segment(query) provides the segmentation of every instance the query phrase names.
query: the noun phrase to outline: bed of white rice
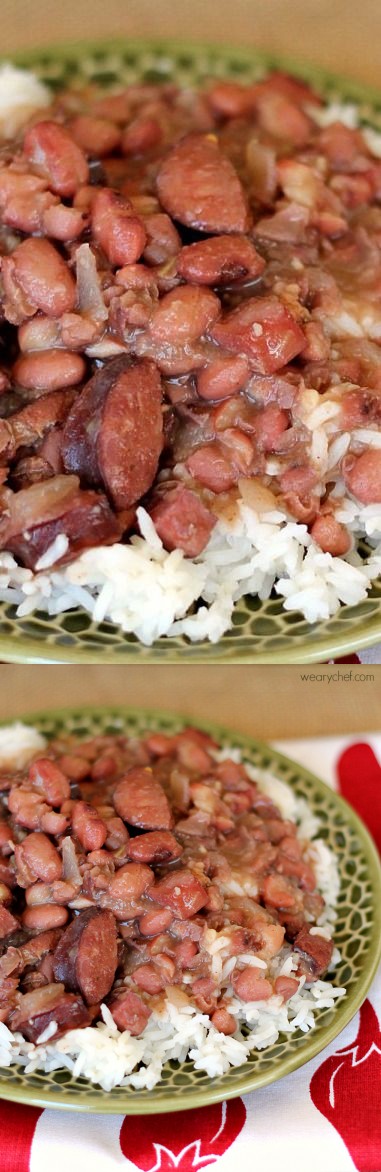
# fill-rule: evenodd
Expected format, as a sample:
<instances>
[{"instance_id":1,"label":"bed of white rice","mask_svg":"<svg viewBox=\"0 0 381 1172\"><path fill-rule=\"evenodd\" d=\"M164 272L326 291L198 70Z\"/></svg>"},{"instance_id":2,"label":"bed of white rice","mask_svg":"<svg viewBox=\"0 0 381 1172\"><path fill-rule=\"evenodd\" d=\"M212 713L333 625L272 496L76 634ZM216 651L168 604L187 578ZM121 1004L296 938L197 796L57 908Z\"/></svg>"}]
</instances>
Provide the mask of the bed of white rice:
<instances>
[{"instance_id":1,"label":"bed of white rice","mask_svg":"<svg viewBox=\"0 0 381 1172\"><path fill-rule=\"evenodd\" d=\"M299 610L309 622L324 621L337 612L341 604L356 605L365 599L371 584L381 573L381 504L362 507L344 493L344 483L337 478L337 467L354 437L358 451L381 446L380 431L359 428L352 437L338 429L339 405L329 395L306 389L300 404L300 420L310 432L310 461L318 468L322 483L338 480L333 493L338 497L337 519L349 527L355 547L346 557L335 557L321 551L303 525L278 508L255 508L242 501L234 518L220 518L203 553L195 559L185 558L181 551L166 552L146 511L139 507L137 516L141 536L133 537L128 545L117 544L88 550L66 567L53 569L68 547L66 535L60 535L41 560L36 573L18 566L11 553L0 553L0 600L16 605L19 618L40 609L52 616L80 606L97 622L109 620L148 646L161 636L183 635L193 642L208 640L216 644L230 627L234 604L245 595L256 595L265 601L274 587L286 610ZM31 108L45 105L50 99L48 90L30 73L6 65L0 68L0 130L13 134L13 117L22 119ZM381 314L375 304L365 306L365 316L359 320L359 309L346 300L342 313L332 321L333 336L381 339ZM312 107L310 113L323 126L340 117L349 127L358 124L358 112L354 105L331 104L323 109ZM381 135L367 127L364 132L370 149L381 158ZM365 562L356 551L356 544L364 536L373 550ZM269 459L267 473L276 475L276 459Z\"/></svg>"},{"instance_id":2,"label":"bed of white rice","mask_svg":"<svg viewBox=\"0 0 381 1172\"><path fill-rule=\"evenodd\" d=\"M225 998L237 1023L236 1033L228 1038L217 1031L206 1014L201 1013L177 986L169 987L160 1009L155 1009L143 1033L138 1037L119 1031L106 1005L102 1005L102 1021L95 1026L70 1031L54 1042L56 1027L53 1021L35 1046L18 1033L12 1034L5 1024L0 1023L0 1068L19 1063L28 1074L38 1070L49 1072L66 1067L74 1077L83 1077L109 1091L116 1086L128 1086L138 1089L152 1089L160 1079L164 1064L171 1059L180 1062L190 1059L197 1070L204 1071L211 1078L224 1074L229 1068L243 1065L253 1050L262 1050L276 1042L278 1038L300 1031L304 1034L314 1028L316 1015L320 1010L331 1009L345 994L345 987L336 987L328 980L318 980L308 984L304 977L300 978L298 992L286 1003L275 993L268 1001L242 1002L235 994L228 980L238 959L228 957L227 941L223 933L208 928L204 943L212 959L212 972L226 990ZM319 822L304 799L298 798L285 783L245 762L249 774L277 805L283 817L294 819L298 827L298 836L305 842L304 857L314 865L318 888L326 901L324 910L312 932L332 938L336 918L336 905L340 886L337 862L333 853L318 836ZM34 730L19 724L0 731L0 765L3 769L11 760L15 768L15 743L19 744L23 763L45 745L44 739ZM288 943L267 966L265 961L250 954L238 958L246 964L254 964L271 977L293 975L297 969L298 957ZM228 756L241 761L240 751L226 748L217 754L218 760ZM330 967L333 971L341 956L335 947ZM248 894L236 881L232 890L233 894Z\"/></svg>"}]
</instances>

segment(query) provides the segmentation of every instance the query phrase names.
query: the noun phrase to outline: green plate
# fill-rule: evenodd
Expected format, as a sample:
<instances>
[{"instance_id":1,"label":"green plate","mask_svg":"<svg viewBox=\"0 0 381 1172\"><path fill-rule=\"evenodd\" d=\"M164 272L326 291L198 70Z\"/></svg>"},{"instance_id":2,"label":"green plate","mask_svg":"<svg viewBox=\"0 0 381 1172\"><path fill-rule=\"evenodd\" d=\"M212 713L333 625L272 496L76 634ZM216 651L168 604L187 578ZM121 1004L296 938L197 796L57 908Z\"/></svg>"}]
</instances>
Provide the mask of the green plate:
<instances>
[{"instance_id":1,"label":"green plate","mask_svg":"<svg viewBox=\"0 0 381 1172\"><path fill-rule=\"evenodd\" d=\"M366 600L355 606L343 606L335 616L325 622L309 624L298 611L283 611L281 600L275 595L263 603L256 597L248 597L236 604L231 628L216 646L207 641L192 644L184 637L159 638L149 649L108 621L96 625L83 610L76 609L54 617L38 612L26 618L17 618L14 607L0 603L0 659L11 662L116 663L187 662L282 663L318 661L347 654L373 644L381 638L381 582L373 586ZM14 62L34 69L41 78L56 89L65 84L95 81L106 86L141 81L156 82L174 79L184 85L200 84L212 76L247 81L260 77L273 67L282 67L309 80L329 100L344 100L357 103L363 121L381 130L381 94L345 79L335 77L312 66L261 53L256 50L189 44L119 40L105 44L74 44L15 55Z\"/></svg>"},{"instance_id":2,"label":"green plate","mask_svg":"<svg viewBox=\"0 0 381 1172\"><path fill-rule=\"evenodd\" d=\"M298 796L307 799L312 811L321 821L320 835L334 852L338 861L341 883L335 939L342 955L333 979L333 984L346 986L347 994L334 1008L316 1013L314 1029L308 1034L281 1035L276 1043L263 1051L253 1052L247 1063L213 1079L194 1069L191 1062L166 1064L159 1084L151 1091L116 1088L108 1093L80 1078L74 1079L69 1071L27 1074L17 1066L0 1070L0 1097L41 1106L103 1113L150 1114L194 1108L240 1095L271 1083L303 1065L332 1041L352 1018L366 996L381 955L381 870L375 846L364 826L350 807L338 795L305 769L265 744L218 726L200 721L199 726L212 733L223 747L240 748L244 760L260 769L269 770L292 787ZM99 733L127 733L138 736L151 729L173 733L179 731L187 720L175 714L114 709L53 711L24 719L50 738L68 731L84 738Z\"/></svg>"}]
</instances>

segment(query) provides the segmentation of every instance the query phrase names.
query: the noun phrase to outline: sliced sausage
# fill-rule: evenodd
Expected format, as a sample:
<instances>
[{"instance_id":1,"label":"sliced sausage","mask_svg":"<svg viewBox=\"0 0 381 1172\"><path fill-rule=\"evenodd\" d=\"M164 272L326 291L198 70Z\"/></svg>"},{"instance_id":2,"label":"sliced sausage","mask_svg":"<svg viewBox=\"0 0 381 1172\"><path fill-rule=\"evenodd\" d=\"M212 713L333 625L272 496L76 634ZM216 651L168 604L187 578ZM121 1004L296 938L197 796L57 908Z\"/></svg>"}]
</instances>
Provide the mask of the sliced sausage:
<instances>
[{"instance_id":1,"label":"sliced sausage","mask_svg":"<svg viewBox=\"0 0 381 1172\"><path fill-rule=\"evenodd\" d=\"M117 785L113 794L113 801L116 811L124 821L144 829L170 830L173 825L173 815L168 801L164 791L149 767L136 767L129 770Z\"/></svg>"},{"instance_id":2,"label":"sliced sausage","mask_svg":"<svg viewBox=\"0 0 381 1172\"><path fill-rule=\"evenodd\" d=\"M188 135L171 150L159 169L157 179L157 190L161 204L172 217L187 226L210 233L228 233L247 232L250 226L250 218L244 192L237 174L230 160L221 153L215 135Z\"/></svg>"},{"instance_id":3,"label":"sliced sausage","mask_svg":"<svg viewBox=\"0 0 381 1172\"><path fill-rule=\"evenodd\" d=\"M133 1036L138 1036L143 1032L151 1014L151 1011L139 995L132 991L128 991L113 1001L109 1003L109 1009L119 1030L123 1031L127 1031Z\"/></svg>"},{"instance_id":4,"label":"sliced sausage","mask_svg":"<svg viewBox=\"0 0 381 1172\"><path fill-rule=\"evenodd\" d=\"M303 331L285 306L273 296L264 298L252 298L229 313L213 326L211 333L214 340L229 351L247 356L253 370L265 375L273 373L291 361L304 348L305 340Z\"/></svg>"},{"instance_id":5,"label":"sliced sausage","mask_svg":"<svg viewBox=\"0 0 381 1172\"><path fill-rule=\"evenodd\" d=\"M89 483L95 485L103 482L117 509L124 509L135 503L150 488L156 473L163 442L162 397L160 377L153 363L147 360L132 362L123 356L111 361L96 373L77 398L64 426L62 455L66 471L75 471Z\"/></svg>"},{"instance_id":6,"label":"sliced sausage","mask_svg":"<svg viewBox=\"0 0 381 1172\"><path fill-rule=\"evenodd\" d=\"M208 541L217 520L194 492L179 484L168 492L150 508L150 514L158 534L167 550L182 549L186 557L194 557L201 553Z\"/></svg>"},{"instance_id":7,"label":"sliced sausage","mask_svg":"<svg viewBox=\"0 0 381 1172\"><path fill-rule=\"evenodd\" d=\"M13 1029L21 1032L30 1041L36 1043L51 1023L55 1023L57 1027L54 1036L55 1040L71 1029L82 1028L90 1024L91 1019L89 1013L80 996L72 993L66 993L63 984L50 984L26 994L20 998L17 1008L11 1016L11 1024Z\"/></svg>"},{"instance_id":8,"label":"sliced sausage","mask_svg":"<svg viewBox=\"0 0 381 1172\"><path fill-rule=\"evenodd\" d=\"M253 244L245 237L238 235L222 235L183 247L177 259L177 273L185 280L198 285L224 285L249 279L256 279L262 272L265 266L265 261L259 254Z\"/></svg>"},{"instance_id":9,"label":"sliced sausage","mask_svg":"<svg viewBox=\"0 0 381 1172\"><path fill-rule=\"evenodd\" d=\"M307 924L298 933L294 942L294 950L300 954L300 969L311 980L315 980L325 973L332 957L333 949L333 941L326 938L319 934L312 934Z\"/></svg>"},{"instance_id":10,"label":"sliced sausage","mask_svg":"<svg viewBox=\"0 0 381 1172\"><path fill-rule=\"evenodd\" d=\"M89 908L79 914L62 935L54 954L54 974L57 981L63 981L68 988L80 992L90 1005L102 1000L111 989L117 966L117 933L115 919L109 910Z\"/></svg>"},{"instance_id":11,"label":"sliced sausage","mask_svg":"<svg viewBox=\"0 0 381 1172\"><path fill-rule=\"evenodd\" d=\"M179 844L173 834L168 831L160 830L162 831L153 831L133 837L130 841L128 850L129 856L133 861L154 865L172 862L180 857L183 851L183 847Z\"/></svg>"},{"instance_id":12,"label":"sliced sausage","mask_svg":"<svg viewBox=\"0 0 381 1172\"><path fill-rule=\"evenodd\" d=\"M55 519L29 528L1 542L1 547L6 548L15 554L25 566L35 569L42 558L61 534L67 538L67 545L62 555L56 558L56 565L71 559L88 548L113 543L120 538L126 526L122 513L118 519L113 512L106 497L102 494L79 489L75 496L63 506L61 515Z\"/></svg>"},{"instance_id":13,"label":"sliced sausage","mask_svg":"<svg viewBox=\"0 0 381 1172\"><path fill-rule=\"evenodd\" d=\"M171 909L177 918L184 920L191 918L207 903L207 891L192 872L185 869L179 869L158 881L148 894L160 905Z\"/></svg>"}]
</instances>

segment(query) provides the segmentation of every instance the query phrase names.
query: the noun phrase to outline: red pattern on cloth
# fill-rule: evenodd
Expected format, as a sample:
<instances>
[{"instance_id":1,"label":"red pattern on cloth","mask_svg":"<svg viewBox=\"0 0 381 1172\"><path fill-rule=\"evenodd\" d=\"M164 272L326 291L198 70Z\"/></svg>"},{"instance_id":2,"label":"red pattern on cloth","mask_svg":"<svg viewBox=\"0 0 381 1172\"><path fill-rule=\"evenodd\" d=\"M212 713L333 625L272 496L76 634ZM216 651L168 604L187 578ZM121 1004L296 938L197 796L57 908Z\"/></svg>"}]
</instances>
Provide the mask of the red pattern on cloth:
<instances>
[{"instance_id":1,"label":"red pattern on cloth","mask_svg":"<svg viewBox=\"0 0 381 1172\"><path fill-rule=\"evenodd\" d=\"M367 826L381 853L381 768L372 749L368 744L356 743L344 751L339 759L337 768L340 792L353 807L363 820Z\"/></svg>"},{"instance_id":2,"label":"red pattern on cloth","mask_svg":"<svg viewBox=\"0 0 381 1172\"><path fill-rule=\"evenodd\" d=\"M358 1172L380 1172L381 1164L380 1088L381 1084L381 1033L376 1013L368 999L361 1008L358 1034L352 1046L338 1051L323 1062L311 1079L310 1090L313 1103L339 1133L347 1147Z\"/></svg>"},{"instance_id":3,"label":"red pattern on cloth","mask_svg":"<svg viewBox=\"0 0 381 1172\"><path fill-rule=\"evenodd\" d=\"M183 1172L192 1172L215 1163L232 1144L243 1128L246 1118L246 1110L241 1098L190 1111L181 1111L174 1114L147 1117L142 1125L141 1117L126 1117L121 1128L120 1143L123 1154L143 1172L169 1172L175 1168Z\"/></svg>"},{"instance_id":4,"label":"red pattern on cloth","mask_svg":"<svg viewBox=\"0 0 381 1172\"><path fill-rule=\"evenodd\" d=\"M0 1100L0 1166L1 1172L29 1172L31 1149L37 1123L42 1113L41 1109L6 1101Z\"/></svg>"}]
</instances>

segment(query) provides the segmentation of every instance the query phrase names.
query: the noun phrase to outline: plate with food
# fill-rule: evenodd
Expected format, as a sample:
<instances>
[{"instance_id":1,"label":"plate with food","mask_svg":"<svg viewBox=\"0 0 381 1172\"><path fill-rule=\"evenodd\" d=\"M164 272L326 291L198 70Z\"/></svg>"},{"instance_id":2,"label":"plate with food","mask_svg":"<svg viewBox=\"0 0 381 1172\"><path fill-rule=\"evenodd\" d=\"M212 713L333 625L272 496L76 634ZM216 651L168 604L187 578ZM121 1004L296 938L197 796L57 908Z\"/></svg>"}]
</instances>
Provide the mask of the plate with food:
<instances>
[{"instance_id":1,"label":"plate with food","mask_svg":"<svg viewBox=\"0 0 381 1172\"><path fill-rule=\"evenodd\" d=\"M4 66L0 73L0 126L4 141L0 172L1 255L0 574L0 651L4 659L75 661L285 661L321 659L372 644L381 634L381 518L380 341L381 123L376 94L305 68L294 69L248 51L139 44L44 51Z\"/></svg>"},{"instance_id":2,"label":"plate with food","mask_svg":"<svg viewBox=\"0 0 381 1172\"><path fill-rule=\"evenodd\" d=\"M0 1094L4 1098L57 1108L142 1114L186 1109L233 1097L268 1084L306 1063L340 1033L364 999L381 955L381 874L375 846L353 810L312 774L266 745L212 724L191 727L179 716L153 712L94 709L51 712L0 728L1 796Z\"/></svg>"}]
</instances>

